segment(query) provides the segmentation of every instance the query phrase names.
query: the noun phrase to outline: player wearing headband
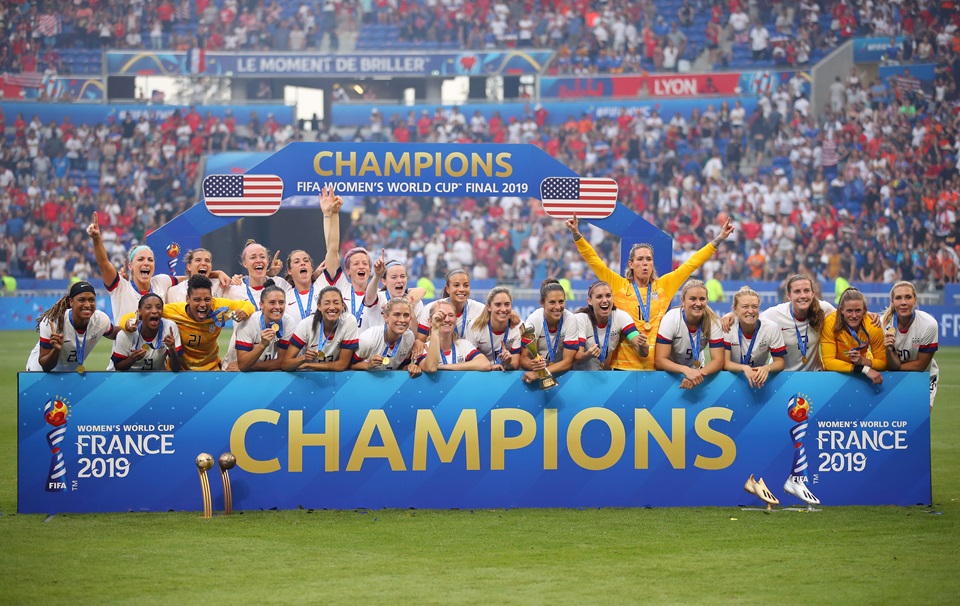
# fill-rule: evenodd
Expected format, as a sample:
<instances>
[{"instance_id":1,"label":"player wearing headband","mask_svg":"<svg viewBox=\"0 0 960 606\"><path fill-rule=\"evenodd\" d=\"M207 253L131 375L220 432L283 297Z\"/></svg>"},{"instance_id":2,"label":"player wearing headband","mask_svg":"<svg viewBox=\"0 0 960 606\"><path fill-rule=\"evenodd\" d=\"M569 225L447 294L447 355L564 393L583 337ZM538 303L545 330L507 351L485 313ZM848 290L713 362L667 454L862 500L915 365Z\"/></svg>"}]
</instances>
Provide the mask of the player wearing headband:
<instances>
[{"instance_id":1,"label":"player wearing headband","mask_svg":"<svg viewBox=\"0 0 960 606\"><path fill-rule=\"evenodd\" d=\"M127 269L130 280L122 279L119 272L110 260L102 239L98 217L98 213L94 212L92 222L86 230L93 244L94 254L102 277L110 297L114 321L120 325L120 318L128 314L135 313L140 297L150 292L157 293L165 302L168 289L178 283L176 277L165 275L155 275L155 262L153 250L146 246L136 246L130 250L127 259Z\"/></svg>"},{"instance_id":2,"label":"player wearing headband","mask_svg":"<svg viewBox=\"0 0 960 606\"><path fill-rule=\"evenodd\" d=\"M578 331L580 338L580 347L575 357L574 370L608 370L613 353L622 342L636 349L642 356L646 356L648 347L645 334L637 330L629 314L616 308L613 302L613 293L610 285L602 281L596 281L589 287L587 297L587 306L577 310L574 315L578 322Z\"/></svg>"},{"instance_id":3,"label":"player wearing headband","mask_svg":"<svg viewBox=\"0 0 960 606\"><path fill-rule=\"evenodd\" d=\"M282 360L298 321L293 315L287 313L286 300L287 294L271 280L267 280L260 294L260 310L252 314L249 318L238 324L235 332L236 338L235 345L237 362L240 371L268 371L281 369Z\"/></svg>"},{"instance_id":4,"label":"player wearing headband","mask_svg":"<svg viewBox=\"0 0 960 606\"><path fill-rule=\"evenodd\" d=\"M917 308L917 296L915 288L911 282L900 281L895 283L890 292L891 304L882 317L882 324L885 329L884 343L887 354L887 369L894 371L928 371L930 376L930 407L934 404L939 376L939 368L933 356L938 349L939 327L935 317Z\"/></svg>"},{"instance_id":5,"label":"player wearing headband","mask_svg":"<svg viewBox=\"0 0 960 606\"><path fill-rule=\"evenodd\" d=\"M546 367L554 376L571 369L580 346L578 322L572 313L565 309L566 294L559 282L555 279L545 279L541 285L540 292L541 307L533 312L524 323L524 332L528 333L532 330L533 336L529 341L526 333L522 338L521 367L527 371L523 376L524 383L531 383L539 378L537 371ZM535 341L539 356L535 359L527 347L527 343Z\"/></svg>"},{"instance_id":6,"label":"player wearing headband","mask_svg":"<svg viewBox=\"0 0 960 606\"><path fill-rule=\"evenodd\" d=\"M760 317L761 322L775 325L779 329L786 348L785 365L784 371L818 371L823 369L820 351L820 333L825 317L835 311L835 307L829 302L819 299L815 290L813 279L806 275L796 274L788 280L785 286L787 301L763 311Z\"/></svg>"},{"instance_id":7,"label":"player wearing headband","mask_svg":"<svg viewBox=\"0 0 960 606\"><path fill-rule=\"evenodd\" d=\"M188 280L187 302L183 303L172 303L164 305L163 318L176 322L183 348L181 359L184 368L191 370L218 370L221 364L218 340L222 328L232 315L237 322L241 322L257 311L249 301L218 298L212 297L212 283L207 277L195 275ZM123 328L131 332L135 329L134 315L130 314L122 319Z\"/></svg>"},{"instance_id":8,"label":"player wearing headband","mask_svg":"<svg viewBox=\"0 0 960 606\"><path fill-rule=\"evenodd\" d=\"M413 321L413 307L407 299L402 297L393 297L383 308L384 322L383 326L371 327L360 332L358 348L353 357L352 369L361 370L396 370L405 366L411 377L419 376L421 369L417 364L410 363L415 337L410 328Z\"/></svg>"},{"instance_id":9,"label":"player wearing headband","mask_svg":"<svg viewBox=\"0 0 960 606\"><path fill-rule=\"evenodd\" d=\"M339 253L340 239L340 227L339 212L343 202L341 197L334 194L332 186L326 186L320 194L320 203L324 218L324 232L326 240L326 252L323 275L327 285L336 286L341 292L344 300L346 312L354 316L361 331L365 328L364 323L365 307L363 303L371 272L371 261L368 252L363 247L356 247L349 250L343 255L342 266Z\"/></svg>"},{"instance_id":10,"label":"player wearing headband","mask_svg":"<svg viewBox=\"0 0 960 606\"><path fill-rule=\"evenodd\" d=\"M75 282L68 293L37 318L37 330L40 336L27 361L26 370L31 371L57 372L86 371L84 364L87 356L102 338L115 339L119 331L105 313L96 309L96 291L89 282Z\"/></svg>"},{"instance_id":11,"label":"player wearing headband","mask_svg":"<svg viewBox=\"0 0 960 606\"><path fill-rule=\"evenodd\" d=\"M571 233L581 255L600 280L606 281L612 287L616 306L630 314L638 330L646 333L648 342L652 342L658 333L658 326L669 308L671 301L683 283L715 253L721 242L733 232L733 224L728 220L724 223L718 236L694 254L677 269L662 276L658 276L654 265L653 248L651 244L636 244L630 249L625 275L621 276L606 266L589 243L578 230L578 221L576 217L566 220L566 226ZM612 364L612 368L626 370L654 370L655 364L652 351L642 358L633 348L620 348Z\"/></svg>"},{"instance_id":12,"label":"player wearing headband","mask_svg":"<svg viewBox=\"0 0 960 606\"><path fill-rule=\"evenodd\" d=\"M841 294L836 312L826 316L821 333L821 352L825 370L852 373L862 373L874 384L881 384L883 380L881 372L887 368L887 357L884 342L884 331L868 315L867 302L862 293L855 288L849 287Z\"/></svg>"},{"instance_id":13,"label":"player wearing headband","mask_svg":"<svg viewBox=\"0 0 960 606\"><path fill-rule=\"evenodd\" d=\"M116 371L157 371L170 370L175 372L181 369L180 355L182 351L179 331L175 322L162 319L164 304L161 298L156 293L149 293L141 297L138 305L136 330L132 332L121 331L117 338L112 358Z\"/></svg>"},{"instance_id":14,"label":"player wearing headband","mask_svg":"<svg viewBox=\"0 0 960 606\"><path fill-rule=\"evenodd\" d=\"M465 339L474 345L487 359L491 366L491 370L518 370L522 331L522 327L518 316L512 307L512 295L505 286L496 286L488 292L485 306L477 318L467 326Z\"/></svg>"},{"instance_id":15,"label":"player wearing headband","mask_svg":"<svg viewBox=\"0 0 960 606\"><path fill-rule=\"evenodd\" d=\"M785 365L786 349L780 327L774 323L760 319L760 298L758 294L745 285L733 297L733 311L737 318L732 328L724 333L724 369L733 372L744 373L751 387L763 387L770 373L782 370Z\"/></svg>"},{"instance_id":16,"label":"player wearing headband","mask_svg":"<svg viewBox=\"0 0 960 606\"><path fill-rule=\"evenodd\" d=\"M404 297L412 304L415 317L421 313L423 308L422 299L426 292L424 288L416 287L408 289L408 278L405 265L398 261L392 260L388 262L384 260L384 252L382 249L380 258L374 263L374 271L375 277L368 285L365 293L364 304L367 308L364 314L364 329L383 325L383 315L382 310L388 301L396 297ZM380 290L376 288L382 283ZM415 359L418 352L414 351Z\"/></svg>"},{"instance_id":17,"label":"player wearing headband","mask_svg":"<svg viewBox=\"0 0 960 606\"><path fill-rule=\"evenodd\" d=\"M417 361L423 372L432 373L440 369L447 370L490 370L491 366L486 358L468 341L457 336L455 329L456 312L453 304L448 301L437 301L430 306L431 329L425 352Z\"/></svg>"},{"instance_id":18,"label":"player wearing headband","mask_svg":"<svg viewBox=\"0 0 960 606\"><path fill-rule=\"evenodd\" d=\"M320 290L318 297L318 306L312 315L302 320L297 324L283 359L282 369L287 371L300 370L342 371L349 368L353 354L357 350L359 342L359 333L355 318L350 314L344 313L343 297L339 289L333 286L327 286Z\"/></svg>"},{"instance_id":19,"label":"player wearing headband","mask_svg":"<svg viewBox=\"0 0 960 606\"><path fill-rule=\"evenodd\" d=\"M680 387L684 389L691 389L701 384L706 377L721 370L724 364L723 335L717 315L707 306L707 289L702 281L694 279L687 282L681 292L681 306L670 310L664 315L658 330L655 351L656 369L684 375ZM704 353L708 347L710 351L710 363L706 362Z\"/></svg>"}]
</instances>

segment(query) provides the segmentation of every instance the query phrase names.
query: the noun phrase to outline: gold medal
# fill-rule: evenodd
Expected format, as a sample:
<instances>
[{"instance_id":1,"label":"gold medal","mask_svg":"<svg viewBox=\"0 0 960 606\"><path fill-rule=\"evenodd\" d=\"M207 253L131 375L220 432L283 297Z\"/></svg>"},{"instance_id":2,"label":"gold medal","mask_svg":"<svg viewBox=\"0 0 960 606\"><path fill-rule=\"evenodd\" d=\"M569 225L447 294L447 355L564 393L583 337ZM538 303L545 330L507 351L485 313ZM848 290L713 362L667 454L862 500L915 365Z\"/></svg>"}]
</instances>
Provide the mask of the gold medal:
<instances>
[{"instance_id":1,"label":"gold medal","mask_svg":"<svg viewBox=\"0 0 960 606\"><path fill-rule=\"evenodd\" d=\"M701 367L701 364L700 360L695 360L693 363L693 368L698 369Z\"/></svg>"},{"instance_id":2,"label":"gold medal","mask_svg":"<svg viewBox=\"0 0 960 606\"><path fill-rule=\"evenodd\" d=\"M150 350L152 348L151 344L147 343L144 343L141 348L145 352Z\"/></svg>"},{"instance_id":3,"label":"gold medal","mask_svg":"<svg viewBox=\"0 0 960 606\"><path fill-rule=\"evenodd\" d=\"M270 325L270 329L275 332L278 332L279 330L279 326L277 323L273 323Z\"/></svg>"},{"instance_id":4,"label":"gold medal","mask_svg":"<svg viewBox=\"0 0 960 606\"><path fill-rule=\"evenodd\" d=\"M388 356L384 356L383 355L381 364L385 366L389 364L391 360L392 359Z\"/></svg>"},{"instance_id":5,"label":"gold medal","mask_svg":"<svg viewBox=\"0 0 960 606\"><path fill-rule=\"evenodd\" d=\"M646 321L645 323L644 321L643 327L645 331L650 331L652 328L652 323L648 321Z\"/></svg>"},{"instance_id":6,"label":"gold medal","mask_svg":"<svg viewBox=\"0 0 960 606\"><path fill-rule=\"evenodd\" d=\"M801 359L802 363L805 364L807 363L807 356L803 355Z\"/></svg>"},{"instance_id":7,"label":"gold medal","mask_svg":"<svg viewBox=\"0 0 960 606\"><path fill-rule=\"evenodd\" d=\"M79 374L83 374L85 373L85 369L84 365L80 364L76 369Z\"/></svg>"}]
</instances>

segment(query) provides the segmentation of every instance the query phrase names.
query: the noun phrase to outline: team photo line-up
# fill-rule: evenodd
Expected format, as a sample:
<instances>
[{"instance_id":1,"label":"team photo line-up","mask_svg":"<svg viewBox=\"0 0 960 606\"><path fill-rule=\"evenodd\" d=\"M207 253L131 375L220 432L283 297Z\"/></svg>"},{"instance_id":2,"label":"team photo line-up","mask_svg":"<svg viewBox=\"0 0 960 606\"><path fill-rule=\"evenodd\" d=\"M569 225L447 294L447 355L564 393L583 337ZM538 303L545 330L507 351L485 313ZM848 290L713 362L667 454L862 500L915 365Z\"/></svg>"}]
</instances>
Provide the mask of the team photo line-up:
<instances>
[{"instance_id":1,"label":"team photo line-up","mask_svg":"<svg viewBox=\"0 0 960 606\"><path fill-rule=\"evenodd\" d=\"M186 276L157 275L153 250L143 245L130 249L125 267L119 270L110 261L102 240L96 212L87 230L112 307L113 319L96 308L96 289L88 282L73 283L67 294L38 318L39 340L27 361L27 371L85 372L84 360L102 338L115 341L108 370L126 371L195 370L259 371L276 370L405 370L412 377L441 370L520 370L525 384L570 370L661 370L681 375L680 388L693 390L708 376L722 370L744 374L751 387L762 387L772 372L823 370L862 374L874 384L882 384L884 371L930 371L930 406L937 390L938 321L918 308L916 290L911 282L897 282L890 291L890 304L881 315L868 312L866 299L855 287L842 291L835 306L819 298L813 278L798 274L786 280L785 302L761 311L759 294L745 286L733 295L732 311L720 317L708 305L705 283L691 277L734 230L728 219L717 236L676 269L660 277L655 270L653 245L636 243L631 249L623 276L606 266L579 230L576 216L565 223L582 257L599 279L587 290L587 305L573 312L566 308L566 291L556 279L545 279L540 288L540 307L523 320L512 307L511 291L501 285L490 290L484 302L471 299L469 273L455 269L447 274L442 298L424 306L424 288L409 288L405 265L354 247L340 257L339 211L344 201L328 186L320 195L326 241L325 260L317 267L305 250L292 251L285 264L261 244L248 240L239 258L247 276L214 270L210 251L197 248L186 253ZM227 352L222 356L217 339L230 319L236 321ZM669 308L679 290L680 306Z\"/></svg>"}]
</instances>

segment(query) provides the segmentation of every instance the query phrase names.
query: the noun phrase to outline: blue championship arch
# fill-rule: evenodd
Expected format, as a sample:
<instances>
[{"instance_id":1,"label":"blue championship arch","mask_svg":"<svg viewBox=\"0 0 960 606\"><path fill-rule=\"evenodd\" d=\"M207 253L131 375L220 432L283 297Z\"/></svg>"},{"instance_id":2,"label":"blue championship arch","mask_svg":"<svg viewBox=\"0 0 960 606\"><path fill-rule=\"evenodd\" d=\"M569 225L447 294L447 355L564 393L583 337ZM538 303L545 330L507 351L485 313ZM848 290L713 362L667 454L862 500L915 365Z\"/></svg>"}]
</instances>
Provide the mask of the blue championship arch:
<instances>
[{"instance_id":1,"label":"blue championship arch","mask_svg":"<svg viewBox=\"0 0 960 606\"><path fill-rule=\"evenodd\" d=\"M929 376L923 372L888 373L878 388L861 377L837 373L779 373L758 391L750 388L741 374L718 373L693 390L680 390L678 377L662 372L571 372L558 377L559 387L544 393L519 381L519 373L443 372L410 379L406 373L345 372L341 373L20 373L18 384L18 512L25 513L197 510L203 505L195 459L199 453L234 452L238 465L231 473L234 507L242 510L312 508L452 508L760 505L758 498L743 489L749 475L762 478L784 506L799 504L782 489L797 461L806 462L807 488L825 505L914 505L931 503ZM214 507L223 509L221 481L213 477ZM803 398L802 416L788 414L798 395Z\"/></svg>"},{"instance_id":2,"label":"blue championship arch","mask_svg":"<svg viewBox=\"0 0 960 606\"><path fill-rule=\"evenodd\" d=\"M468 196L514 196L523 198L538 197L541 183L546 177L577 177L575 172L532 144L479 144L315 143L297 142L286 146L249 170L247 174L269 174L279 176L284 184L283 197L318 195L323 185L334 185L338 194L375 196L426 195L446 198ZM620 203L607 219L589 221L621 238L621 260L625 267L630 248L636 243L645 242L652 244L658 252L654 262L660 276L672 270L672 238ZM200 202L147 236L147 243L155 251L161 251L175 241L183 251L201 246L201 237L236 221L238 217L216 217ZM323 226L317 225L318 234Z\"/></svg>"}]
</instances>

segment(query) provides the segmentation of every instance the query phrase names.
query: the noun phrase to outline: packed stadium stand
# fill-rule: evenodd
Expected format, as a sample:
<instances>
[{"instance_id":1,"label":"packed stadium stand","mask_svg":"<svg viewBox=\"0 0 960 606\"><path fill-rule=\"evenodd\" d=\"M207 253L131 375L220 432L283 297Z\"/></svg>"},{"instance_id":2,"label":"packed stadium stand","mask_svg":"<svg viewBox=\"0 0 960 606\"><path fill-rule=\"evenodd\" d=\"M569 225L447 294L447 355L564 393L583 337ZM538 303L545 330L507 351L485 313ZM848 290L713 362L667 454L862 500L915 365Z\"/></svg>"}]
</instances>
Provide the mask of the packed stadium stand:
<instances>
[{"instance_id":1,"label":"packed stadium stand","mask_svg":"<svg viewBox=\"0 0 960 606\"><path fill-rule=\"evenodd\" d=\"M880 80L856 68L831 84L827 106L815 108L799 77L750 98L750 111L728 100L687 115L670 111L666 100L650 111L609 118L551 116L535 102L520 119L502 120L494 104L471 116L447 108L415 115L380 107L365 124L335 125L319 134L325 140L536 143L581 174L615 177L622 202L675 237L674 263L680 263L718 230L717 216L731 216L738 230L704 269L704 278L778 280L796 272L871 283L908 279L929 291L957 281L958 131L957 104L960 64L957 10L939 2L814 2L658 0L654 2L301 2L189 1L176 4L146 0L125 5L103 2L4 3L0 70L12 78L42 73L102 74L103 48L297 50L343 47L347 32L357 50L552 48L558 52L550 73L585 75L677 70L681 62L709 69L760 69L812 65L849 38L862 35L897 36L884 56L887 61L935 63L935 79L927 91L911 76ZM123 118L104 124L40 123L25 103L0 116L0 239L0 267L14 276L39 279L88 278L96 265L83 229L98 208L110 252L120 259L126 247L197 201L194 192L203 154L233 150L272 150L304 137L299 125L254 115L219 119L192 111L161 118ZM589 274L562 224L547 218L537 204L514 198L461 198L437 210L429 197L368 198L360 202L363 212L343 236L343 246L402 249L412 261L411 275L443 276L451 267L469 267L474 277L531 287L547 276L589 279ZM617 240L598 232L592 239L610 266L619 265Z\"/></svg>"}]
</instances>

